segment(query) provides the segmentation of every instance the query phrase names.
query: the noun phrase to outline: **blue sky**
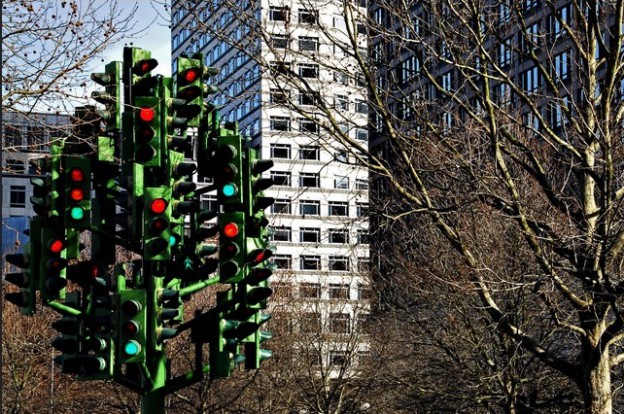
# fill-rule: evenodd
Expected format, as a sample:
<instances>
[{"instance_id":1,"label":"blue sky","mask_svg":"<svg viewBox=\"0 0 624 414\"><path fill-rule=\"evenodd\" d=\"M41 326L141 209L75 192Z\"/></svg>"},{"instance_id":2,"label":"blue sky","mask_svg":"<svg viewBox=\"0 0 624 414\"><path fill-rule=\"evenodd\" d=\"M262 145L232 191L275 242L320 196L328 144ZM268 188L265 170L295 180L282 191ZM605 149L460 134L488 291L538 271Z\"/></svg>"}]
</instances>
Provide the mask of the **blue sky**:
<instances>
[{"instance_id":1,"label":"blue sky","mask_svg":"<svg viewBox=\"0 0 624 414\"><path fill-rule=\"evenodd\" d=\"M134 4L138 5L138 10L135 16L138 22L135 28L139 28L146 26L145 30L136 37L122 40L102 56L104 60L104 64L114 60L123 61L123 47L128 46L137 47L151 51L153 56L159 63L158 67L152 73L171 76L171 45L170 30L167 25L169 24L168 18L169 14L164 8L163 4L153 4L151 0L140 0L133 2L124 0L119 3L129 12Z\"/></svg>"}]
</instances>

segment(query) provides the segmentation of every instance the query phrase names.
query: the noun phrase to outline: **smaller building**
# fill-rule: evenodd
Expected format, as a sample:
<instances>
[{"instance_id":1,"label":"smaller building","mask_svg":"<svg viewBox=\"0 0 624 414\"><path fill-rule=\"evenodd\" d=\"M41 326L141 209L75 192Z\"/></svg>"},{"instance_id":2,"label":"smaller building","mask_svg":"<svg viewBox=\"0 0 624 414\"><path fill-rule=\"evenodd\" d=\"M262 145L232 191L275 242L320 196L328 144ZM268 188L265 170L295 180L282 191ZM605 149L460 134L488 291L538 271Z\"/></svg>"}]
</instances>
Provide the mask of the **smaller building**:
<instances>
[{"instance_id":1,"label":"smaller building","mask_svg":"<svg viewBox=\"0 0 624 414\"><path fill-rule=\"evenodd\" d=\"M31 206L28 200L32 194L32 189L30 184L31 170L29 163L30 159L40 158L49 153L49 145L52 138L65 136L71 127L71 117L67 115L35 113L2 112L2 143L3 147L2 158L2 217L28 217L34 214Z\"/></svg>"}]
</instances>

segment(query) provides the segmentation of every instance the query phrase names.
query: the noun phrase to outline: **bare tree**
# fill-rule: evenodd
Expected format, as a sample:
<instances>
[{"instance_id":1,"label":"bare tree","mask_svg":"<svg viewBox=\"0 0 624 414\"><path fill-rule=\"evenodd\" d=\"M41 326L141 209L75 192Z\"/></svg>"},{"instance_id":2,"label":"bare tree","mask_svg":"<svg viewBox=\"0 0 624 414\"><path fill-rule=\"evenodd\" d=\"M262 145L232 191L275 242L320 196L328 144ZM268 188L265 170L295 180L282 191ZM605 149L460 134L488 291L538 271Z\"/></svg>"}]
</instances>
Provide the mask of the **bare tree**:
<instances>
[{"instance_id":1,"label":"bare tree","mask_svg":"<svg viewBox=\"0 0 624 414\"><path fill-rule=\"evenodd\" d=\"M12 1L3 2L2 51L2 79L3 85L2 102L4 110L24 112L47 111L66 113L77 100L86 98L86 89L89 71L93 59L125 36L131 36L141 31L134 28L136 5L129 9L123 9L119 2L87 1Z\"/></svg>"},{"instance_id":2,"label":"bare tree","mask_svg":"<svg viewBox=\"0 0 624 414\"><path fill-rule=\"evenodd\" d=\"M572 2L434 1L369 1L370 15L355 2L345 1L333 20L309 18L306 22L320 33L318 54L293 45L297 26L261 24L255 16L266 17L249 2L224 2L208 13L220 13L225 7L227 18L237 24L210 27L204 24L194 2L187 12L198 14L189 45L200 40L203 32L233 44L275 78L271 87L282 92L280 101L298 115L316 123L325 144L345 146L377 176L372 187L379 193L375 220L385 249L401 246L391 230L398 225L435 230L442 258L435 263L461 263L461 270L440 268L433 275L453 286L459 277L474 302L474 317L486 318L480 328L503 354L519 349L543 369L551 370L576 385L586 413L610 413L621 408L620 384L623 360L622 276L622 203L623 45L623 1ZM373 152L352 133L359 126L340 111L340 98L321 94L312 108L300 104L290 91L312 94L326 79L326 88L334 84L328 79L344 79L367 88ZM292 66L299 56L319 66L314 86ZM397 290L388 270L402 263L385 262L381 275ZM304 1L298 10L315 14L317 3ZM399 269L416 279L414 267L404 266ZM327 60L319 57L331 51L343 57ZM231 97L234 107L245 98L245 93ZM291 3L277 1L271 6L286 7ZM261 102L270 104L270 94L264 93ZM295 10L290 10L287 19L295 19ZM365 39L373 42L369 54ZM514 374L521 381L524 372Z\"/></svg>"}]
</instances>

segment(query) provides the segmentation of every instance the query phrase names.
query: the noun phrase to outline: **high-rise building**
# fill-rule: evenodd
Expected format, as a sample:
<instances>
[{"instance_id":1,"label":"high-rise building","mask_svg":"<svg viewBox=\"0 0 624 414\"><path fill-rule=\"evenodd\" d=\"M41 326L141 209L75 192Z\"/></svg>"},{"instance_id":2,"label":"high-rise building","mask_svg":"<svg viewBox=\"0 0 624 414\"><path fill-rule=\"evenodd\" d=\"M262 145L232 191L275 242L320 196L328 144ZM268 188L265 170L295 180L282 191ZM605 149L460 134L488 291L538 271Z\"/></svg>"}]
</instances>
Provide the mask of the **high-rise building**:
<instances>
[{"instance_id":1,"label":"high-rise building","mask_svg":"<svg viewBox=\"0 0 624 414\"><path fill-rule=\"evenodd\" d=\"M298 310L308 309L308 317L327 334L349 334L357 326L367 289L366 275L369 267L368 238L368 174L348 149L340 145L322 125L331 118L352 138L367 143L367 110L365 89L357 81L358 73L347 74L348 56L336 46L336 40L348 41L347 26L353 13L365 16L366 10L360 3L329 1L315 8L305 1L264 0L240 2L238 11L232 1L227 7L221 2L173 2L172 49L174 57L203 52L206 65L218 68L221 72L212 81L222 91L210 98L218 106L223 120L238 122L242 133L250 138L250 145L260 150L262 158L275 161L269 175L276 184L264 193L277 201L267 212L273 243L278 249L272 261L279 266L271 284L274 290L293 299L293 303L318 303L312 308L301 305ZM326 356L330 362L341 358L338 351ZM321 101L333 103L329 111L319 106ZM367 48L363 35L361 48Z\"/></svg>"}]
</instances>

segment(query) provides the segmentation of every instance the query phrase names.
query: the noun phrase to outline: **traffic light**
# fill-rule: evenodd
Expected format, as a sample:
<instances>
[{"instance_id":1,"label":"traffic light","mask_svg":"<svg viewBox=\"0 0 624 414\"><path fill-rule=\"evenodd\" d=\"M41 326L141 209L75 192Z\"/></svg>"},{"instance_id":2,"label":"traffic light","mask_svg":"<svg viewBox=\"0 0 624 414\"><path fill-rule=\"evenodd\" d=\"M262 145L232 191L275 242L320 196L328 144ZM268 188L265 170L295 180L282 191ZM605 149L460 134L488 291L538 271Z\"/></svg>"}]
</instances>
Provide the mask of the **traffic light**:
<instances>
[{"instance_id":1,"label":"traffic light","mask_svg":"<svg viewBox=\"0 0 624 414\"><path fill-rule=\"evenodd\" d=\"M136 105L135 98L139 96L155 96L156 77L151 76L151 71L158 66L157 60L151 57L151 52L140 48L126 47L123 53L123 73L124 95L125 105Z\"/></svg>"},{"instance_id":2,"label":"traffic light","mask_svg":"<svg viewBox=\"0 0 624 414\"><path fill-rule=\"evenodd\" d=\"M35 313L36 307L36 292L38 285L41 248L41 218L35 217L30 220L29 242L24 247L23 253L17 254L7 254L5 258L7 262L22 269L22 272L5 274L5 281L15 285L20 288L20 292L14 292L5 294L5 299L21 308L22 314L31 315Z\"/></svg>"},{"instance_id":3,"label":"traffic light","mask_svg":"<svg viewBox=\"0 0 624 414\"><path fill-rule=\"evenodd\" d=\"M177 58L177 67L176 98L186 102L186 109L176 116L187 119L184 125L177 126L183 131L187 127L195 127L199 126L201 112L203 109L205 94L217 92L215 88L206 86L204 82L208 77L214 76L219 72L214 68L203 65L203 54L196 54L191 59L183 57ZM197 109L190 109L193 105Z\"/></svg>"},{"instance_id":4,"label":"traffic light","mask_svg":"<svg viewBox=\"0 0 624 414\"><path fill-rule=\"evenodd\" d=\"M105 65L105 73L91 73L91 79L100 85L105 87L105 91L93 91L91 95L92 98L106 107L104 111L99 111L102 121L105 123L107 132L118 131L121 129L121 78L122 62L117 61L113 61Z\"/></svg>"},{"instance_id":5,"label":"traffic light","mask_svg":"<svg viewBox=\"0 0 624 414\"><path fill-rule=\"evenodd\" d=\"M272 356L272 351L262 348L264 342L272 338L272 334L270 332L260 330L260 327L270 319L270 315L259 313L261 312L257 312L249 319L248 323L251 329L254 329L254 333L244 340L245 346L245 365L246 369L258 369L261 363Z\"/></svg>"},{"instance_id":6,"label":"traffic light","mask_svg":"<svg viewBox=\"0 0 624 414\"><path fill-rule=\"evenodd\" d=\"M64 184L65 196L65 214L64 223L66 228L82 230L90 227L91 203L91 181L90 160L84 157L70 156L63 156L63 163Z\"/></svg>"},{"instance_id":7,"label":"traffic light","mask_svg":"<svg viewBox=\"0 0 624 414\"><path fill-rule=\"evenodd\" d=\"M144 363L146 359L147 320L146 313L146 304L147 302L146 291L141 289L134 289L132 290L121 290L118 295L117 322L117 358L118 364L131 363Z\"/></svg>"},{"instance_id":8,"label":"traffic light","mask_svg":"<svg viewBox=\"0 0 624 414\"><path fill-rule=\"evenodd\" d=\"M143 253L144 260L159 261L168 261L171 257L171 248L172 239L170 233L171 209L171 188L167 186L159 187L144 187L144 194Z\"/></svg>"},{"instance_id":9,"label":"traffic light","mask_svg":"<svg viewBox=\"0 0 624 414\"><path fill-rule=\"evenodd\" d=\"M210 366L210 378L216 378L227 377L231 374L233 366L244 361L244 356L240 355L239 343L248 333L242 332L238 329L240 324L232 315L235 304L233 298L234 294L232 289L225 291L217 292L217 305L216 312L211 314L206 324L201 328L205 330L204 336L208 336L208 342L210 346L209 358Z\"/></svg>"},{"instance_id":10,"label":"traffic light","mask_svg":"<svg viewBox=\"0 0 624 414\"><path fill-rule=\"evenodd\" d=\"M160 99L155 97L135 97L135 113L134 156L134 161L146 166L158 167L162 165L162 147L163 143L160 106Z\"/></svg>"},{"instance_id":11,"label":"traffic light","mask_svg":"<svg viewBox=\"0 0 624 414\"><path fill-rule=\"evenodd\" d=\"M219 203L230 208L238 208L243 206L243 197L242 176L243 172L242 159L242 140L240 135L223 135L218 137L217 146L214 158L215 162L215 171L214 178L217 189L217 196Z\"/></svg>"},{"instance_id":12,"label":"traffic light","mask_svg":"<svg viewBox=\"0 0 624 414\"><path fill-rule=\"evenodd\" d=\"M155 350L162 350L162 346L165 341L174 337L177 333L177 329L169 327L174 324L181 322L183 317L183 305L177 289L165 288L162 287L162 279L155 279L155 313L156 325L154 331L154 335L152 347Z\"/></svg>"},{"instance_id":13,"label":"traffic light","mask_svg":"<svg viewBox=\"0 0 624 414\"><path fill-rule=\"evenodd\" d=\"M50 145L51 156L44 158L30 160L30 165L34 168L32 172L35 176L31 177L30 181L33 188L33 195L29 198L34 211L39 216L55 225L61 226L63 218L62 203L62 199L59 193L62 189L60 181L62 168L60 155L61 147L57 145Z\"/></svg>"},{"instance_id":14,"label":"traffic light","mask_svg":"<svg viewBox=\"0 0 624 414\"><path fill-rule=\"evenodd\" d=\"M61 365L63 373L77 373L76 359L80 351L81 331L81 297L79 292L71 292L66 295L65 300L65 305L76 310L77 314L66 314L63 318L52 323L52 328L58 331L61 335L53 340L52 346L63 354L54 360Z\"/></svg>"},{"instance_id":15,"label":"traffic light","mask_svg":"<svg viewBox=\"0 0 624 414\"><path fill-rule=\"evenodd\" d=\"M115 262L116 254L116 246L111 241L111 235L120 235L122 239L130 240L128 220L129 212L127 196L128 192L120 186L119 164L115 162L115 140L112 138L100 136L98 140L98 150L97 159L94 164L92 181L94 190L94 199L98 201L92 205L92 227L100 231L92 231L92 257L111 264ZM118 218L116 205L122 208ZM117 234L117 223L121 228Z\"/></svg>"},{"instance_id":16,"label":"traffic light","mask_svg":"<svg viewBox=\"0 0 624 414\"><path fill-rule=\"evenodd\" d=\"M220 213L218 217L219 239L219 270L220 282L225 283L236 283L242 280L245 260L245 218L244 213L238 212Z\"/></svg>"},{"instance_id":17,"label":"traffic light","mask_svg":"<svg viewBox=\"0 0 624 414\"><path fill-rule=\"evenodd\" d=\"M43 300L53 300L65 297L65 286L67 285L66 274L67 261L66 256L67 241L64 233L59 235L57 230L46 227L42 227L41 238L42 246L41 255L39 289Z\"/></svg>"},{"instance_id":18,"label":"traffic light","mask_svg":"<svg viewBox=\"0 0 624 414\"><path fill-rule=\"evenodd\" d=\"M274 198L264 196L263 191L271 187L274 183L271 178L263 178L262 174L273 166L273 160L264 160L258 159L258 153L255 149L247 148L244 183L247 187L245 193L244 200L247 217L247 237L254 238L262 238L266 239L267 235L266 229L268 222L263 211L274 203ZM256 241L257 245L263 242Z\"/></svg>"}]
</instances>

